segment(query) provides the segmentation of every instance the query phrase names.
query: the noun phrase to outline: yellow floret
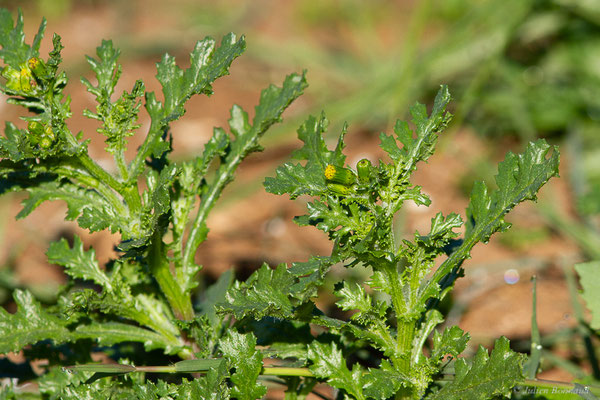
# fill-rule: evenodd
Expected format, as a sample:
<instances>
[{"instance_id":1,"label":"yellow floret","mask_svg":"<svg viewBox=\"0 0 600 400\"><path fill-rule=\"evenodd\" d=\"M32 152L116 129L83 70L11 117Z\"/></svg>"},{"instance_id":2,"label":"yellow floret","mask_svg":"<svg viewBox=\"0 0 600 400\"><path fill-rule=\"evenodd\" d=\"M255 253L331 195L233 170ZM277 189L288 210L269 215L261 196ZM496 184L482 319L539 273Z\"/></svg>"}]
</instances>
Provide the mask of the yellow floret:
<instances>
[{"instance_id":1,"label":"yellow floret","mask_svg":"<svg viewBox=\"0 0 600 400\"><path fill-rule=\"evenodd\" d=\"M336 167L330 164L326 167L324 174L326 179L328 180L332 180L336 173Z\"/></svg>"}]
</instances>

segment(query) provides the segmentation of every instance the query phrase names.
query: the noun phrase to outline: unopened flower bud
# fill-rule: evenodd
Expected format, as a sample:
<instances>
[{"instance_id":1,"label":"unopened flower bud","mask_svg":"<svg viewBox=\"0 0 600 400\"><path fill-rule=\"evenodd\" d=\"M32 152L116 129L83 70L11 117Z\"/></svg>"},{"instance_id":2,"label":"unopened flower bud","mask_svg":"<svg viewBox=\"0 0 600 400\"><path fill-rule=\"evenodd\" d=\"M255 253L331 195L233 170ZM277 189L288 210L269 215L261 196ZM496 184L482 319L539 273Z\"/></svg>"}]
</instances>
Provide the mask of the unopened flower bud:
<instances>
[{"instance_id":1,"label":"unopened flower bud","mask_svg":"<svg viewBox=\"0 0 600 400\"><path fill-rule=\"evenodd\" d=\"M362 183L366 183L370 180L372 164L371 164L370 160L366 159L361 159L357 164L357 170L359 181Z\"/></svg>"}]
</instances>

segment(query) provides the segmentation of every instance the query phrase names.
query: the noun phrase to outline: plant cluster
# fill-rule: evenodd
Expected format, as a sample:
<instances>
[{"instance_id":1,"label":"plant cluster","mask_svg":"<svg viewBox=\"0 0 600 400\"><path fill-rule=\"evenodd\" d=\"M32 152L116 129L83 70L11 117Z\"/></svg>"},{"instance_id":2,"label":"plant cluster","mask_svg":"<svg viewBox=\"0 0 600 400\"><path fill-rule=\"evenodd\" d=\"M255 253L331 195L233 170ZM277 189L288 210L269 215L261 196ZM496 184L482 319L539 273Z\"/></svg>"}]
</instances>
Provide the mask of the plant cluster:
<instances>
[{"instance_id":1,"label":"plant cluster","mask_svg":"<svg viewBox=\"0 0 600 400\"><path fill-rule=\"evenodd\" d=\"M407 200L427 207L431 201L410 179L418 164L432 156L437 138L452 118L446 109L451 97L446 86L441 86L430 114L421 103L411 108L412 125L398 120L392 135L380 134L381 146L390 160L361 160L354 168L345 162L344 128L333 151L325 145L326 116L309 117L297 132L304 145L291 156L298 161L284 164L264 184L269 193L312 197L307 213L294 221L326 232L334 245L331 254L291 265L263 266L242 283L226 273L203 294L204 301L195 308L192 301L200 268L195 261L196 250L208 235L207 216L244 157L262 149L258 140L307 86L304 75L290 74L280 87L270 86L262 92L252 121L240 106L232 106L228 129L216 128L201 154L193 160L174 162L168 157L172 147L168 125L185 114L185 102L195 94L211 95L213 83L245 49L244 39L227 34L219 46L209 37L197 43L190 57L190 68L182 70L168 54L157 65L157 78L162 87L162 100L137 80L130 91L114 94L121 72L118 50L107 40L98 47L96 58L87 57L96 81L81 80L99 104L84 115L99 122L98 133L105 135L106 151L114 157L115 171L105 170L88 155L88 142L69 130L70 99L62 93L68 79L60 68L62 44L58 35L53 36L53 49L45 60L38 54L46 22L42 23L31 45L25 43L21 13L14 25L10 12L0 10L0 56L4 61L2 92L10 96L9 102L29 109L26 129L8 122L0 142L0 171L2 192L27 192L19 218L25 217L46 200L63 200L68 206L66 218L93 232L106 229L120 234L119 257L100 267L91 248L86 250L79 238L54 242L48 250L48 261L62 266L72 279L62 290L55 305L44 306L27 291L15 290L16 313L0 310L0 353L23 351L28 358L49 360L48 373L36 378L39 388L34 398L189 399L256 399L266 395L265 376L275 376L286 388L286 399L306 398L318 382L327 382L343 398L368 399L406 398L449 399L484 399L507 394L524 379L522 371L527 356L511 351L507 338L498 338L490 354L481 346L471 360L461 357L470 337L457 326L438 327L445 321L439 306L451 291L473 246L510 227L503 217L520 202L535 199L537 191L558 172L559 152L542 140L529 144L522 155L509 153L499 167L493 192L482 181L475 184L464 220L456 213L432 217L430 231L400 240L394 236L394 217ZM335 284L336 306L350 315L346 320L327 316L315 303L330 268L338 263L347 268L368 268L372 275L367 282ZM138 117L143 106L152 121L133 160L124 157L129 137L139 129ZM105 351L118 365L90 364L92 351ZM20 385L6 385L1 391L5 399L25 396ZM150 372L188 374L181 377L147 378ZM147 365L158 353L162 366ZM93 284L93 288L77 286L81 280ZM265 358L274 358L274 365L264 365ZM58 367L78 363L67 371Z\"/></svg>"}]
</instances>

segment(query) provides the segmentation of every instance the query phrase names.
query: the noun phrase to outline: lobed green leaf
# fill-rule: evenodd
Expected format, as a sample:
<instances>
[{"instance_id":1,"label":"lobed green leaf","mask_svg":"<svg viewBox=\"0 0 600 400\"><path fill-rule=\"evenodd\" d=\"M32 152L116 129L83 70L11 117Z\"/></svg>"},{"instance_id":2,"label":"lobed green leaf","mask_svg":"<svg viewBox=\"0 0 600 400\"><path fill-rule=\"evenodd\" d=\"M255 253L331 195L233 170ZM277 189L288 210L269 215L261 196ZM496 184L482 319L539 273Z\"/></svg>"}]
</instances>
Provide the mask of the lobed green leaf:
<instances>
[{"instance_id":1,"label":"lobed green leaf","mask_svg":"<svg viewBox=\"0 0 600 400\"><path fill-rule=\"evenodd\" d=\"M99 267L95 255L95 251L92 249L84 252L82 240L78 236L74 236L74 242L71 249L66 239L62 238L59 242L52 242L47 252L48 262L56 264L66 267L65 272L72 277L80 279L92 281L99 285L108 291L113 291L111 280Z\"/></svg>"},{"instance_id":2,"label":"lobed green leaf","mask_svg":"<svg viewBox=\"0 0 600 400\"><path fill-rule=\"evenodd\" d=\"M221 309L232 313L239 319L244 317L250 315L257 319L267 316L274 316L280 318L287 318L291 317L293 307L288 295L295 282L293 275L289 273L285 264L280 264L275 269L271 269L266 263L261 268L250 276L246 282L242 283L236 281L231 289L227 292L226 299L227 302L220 304Z\"/></svg>"},{"instance_id":3,"label":"lobed green leaf","mask_svg":"<svg viewBox=\"0 0 600 400\"><path fill-rule=\"evenodd\" d=\"M17 306L17 311L13 314L9 314L4 308L0 307L0 353L4 354L10 352L15 352L20 350L24 347L38 342L42 340L52 340L55 344L59 344L72 341L75 337L67 327L68 321L52 314L44 310L39 302L35 300L30 292L16 289L14 293L14 299Z\"/></svg>"},{"instance_id":4,"label":"lobed green leaf","mask_svg":"<svg viewBox=\"0 0 600 400\"><path fill-rule=\"evenodd\" d=\"M464 358L457 358L455 365L455 379L448 383L439 391L427 397L428 400L442 399L447 400L486 400L495 396L510 396L512 388L523 379L522 372L522 366L525 359L524 355L513 352L510 348L508 339L502 337L496 341L490 356L483 346L479 348L470 366Z\"/></svg>"},{"instance_id":5,"label":"lobed green leaf","mask_svg":"<svg viewBox=\"0 0 600 400\"><path fill-rule=\"evenodd\" d=\"M254 400L260 398L266 394L266 387L256 381L263 367L261 353L255 349L256 343L256 339L253 334L239 334L233 330L229 330L227 336L220 341L220 348L224 355L228 359L230 366L235 367L235 371L230 378L233 385L231 392L232 397L242 400Z\"/></svg>"},{"instance_id":6,"label":"lobed green leaf","mask_svg":"<svg viewBox=\"0 0 600 400\"><path fill-rule=\"evenodd\" d=\"M533 143L529 143L525 152L519 155L508 153L504 161L499 164L498 174L495 179L499 188L489 195L486 185L482 182L476 183L471 194L471 200L467 210L466 233L462 243L442 264L434 274L429 285L435 285L447 274L458 268L469 255L472 248L478 242L486 243L494 232L507 230L510 225L504 221L504 216L518 204L526 200L535 200L538 191L552 176L558 176L559 155L558 148L549 146L545 140L541 139ZM547 157L552 148L552 153Z\"/></svg>"},{"instance_id":7,"label":"lobed green leaf","mask_svg":"<svg viewBox=\"0 0 600 400\"><path fill-rule=\"evenodd\" d=\"M292 154L293 159L306 160L306 165L287 163L277 168L275 178L269 177L265 179L264 186L268 192L280 195L286 193L293 199L300 195L307 194L314 196L326 193L327 189L324 174L327 165L343 166L346 158L342 151L344 144L343 140L346 130L341 133L335 150L332 151L328 149L323 137L328 125L327 118L323 114L318 118L310 116L297 131L299 139L304 142L304 146Z\"/></svg>"},{"instance_id":8,"label":"lobed green leaf","mask_svg":"<svg viewBox=\"0 0 600 400\"><path fill-rule=\"evenodd\" d=\"M25 35L23 29L24 25L22 12L19 10L15 24L13 21L12 13L3 7L0 11L0 56L6 64L16 69L20 68L30 58L38 55L40 46L44 33L47 19L43 18L38 31L31 46L25 43Z\"/></svg>"},{"instance_id":9,"label":"lobed green leaf","mask_svg":"<svg viewBox=\"0 0 600 400\"><path fill-rule=\"evenodd\" d=\"M319 378L326 379L328 383L337 388L345 391L354 398L359 400L366 399L363 389L364 381L363 372L359 366L355 365L352 370L349 370L341 351L337 348L336 343L326 344L315 341L308 346L308 359L313 362L309 368L314 375Z\"/></svg>"}]
</instances>

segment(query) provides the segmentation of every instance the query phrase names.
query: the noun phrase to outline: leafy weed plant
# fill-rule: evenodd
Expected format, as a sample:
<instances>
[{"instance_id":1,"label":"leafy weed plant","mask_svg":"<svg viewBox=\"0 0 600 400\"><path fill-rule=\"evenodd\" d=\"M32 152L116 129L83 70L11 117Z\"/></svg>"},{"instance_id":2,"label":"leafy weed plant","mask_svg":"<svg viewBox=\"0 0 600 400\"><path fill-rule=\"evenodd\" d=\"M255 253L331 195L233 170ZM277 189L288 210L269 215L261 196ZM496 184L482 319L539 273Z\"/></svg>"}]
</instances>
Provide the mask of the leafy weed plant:
<instances>
[{"instance_id":1,"label":"leafy weed plant","mask_svg":"<svg viewBox=\"0 0 600 400\"><path fill-rule=\"evenodd\" d=\"M527 356L513 352L506 337L497 340L490 354L482 347L471 360L460 357L470 337L457 326L435 329L445 320L437 305L450 293L473 246L510 227L503 217L521 201L535 199L536 193L558 171L559 153L542 140L529 144L523 155L507 154L496 175L497 190L490 192L483 182L475 184L464 222L458 214L435 215L429 232L399 241L394 236L394 217L406 200L428 207L431 199L409 181L418 164L432 156L437 138L450 121L448 88L441 86L430 114L420 103L411 108L413 130L407 122L397 122L392 135L381 134L381 145L390 161L361 160L354 169L345 162L343 130L333 151L328 149L323 138L328 123L325 116L309 117L297 132L304 146L292 155L300 163L285 163L264 184L270 193L312 197L307 214L294 219L298 224L314 226L328 234L334 248L329 256L315 256L307 262L260 267L246 282L233 282L228 272L204 293L205 300L196 310L191 301L200 267L193 260L199 245L208 237L207 216L242 160L250 153L261 150L258 140L307 85L303 75L288 75L281 88L271 86L263 91L252 122L239 106L232 106L228 132L218 127L197 159L177 163L170 160L169 124L184 115L186 101L195 94L212 94L212 82L226 74L232 61L244 51L245 42L231 34L224 37L219 47L212 38L199 41L191 53L189 69L182 70L168 54L157 64L157 78L162 86L162 101L140 81L117 97L114 92L120 75L119 52L110 41L103 41L95 58L87 57L97 81L81 80L99 104L84 115L100 122L98 132L106 137L106 151L114 157L115 172L104 169L88 155L87 141L69 131L70 99L62 93L68 80L60 68L62 44L56 34L47 60L38 54L45 26L44 21L30 46L24 42L22 14L14 24L10 12L0 10L0 56L4 61L2 90L12 103L28 108L27 130L8 122L0 142L2 192L28 192L18 219L26 216L44 201L63 200L68 206L66 218L93 232L106 229L120 234L119 257L102 268L77 236L71 245L64 239L49 246L48 261L62 266L71 278L95 284L95 290L66 285L53 306L44 307L27 291L15 290L16 313L0 310L0 353L23 351L28 358L49 360L48 373L36 378L39 389L32 398L189 399L256 399L266 395L265 376L277 376L276 381L286 386L286 399L305 398L319 381L335 387L339 398L485 399L509 394L512 388L523 381L522 368ZM373 270L371 278L363 283L337 282L337 307L352 314L347 321L326 316L314 303L329 271L334 264ZM134 159L125 159L126 140L138 129L137 118L143 105L152 122ZM120 364L90 364L92 351L104 351ZM5 399L25 396L23 387L9 383L1 392ZM188 374L177 378L146 379L148 372ZM146 361L157 352L164 361L162 366L149 366ZM276 359L275 365L262 364L267 356ZM65 371L56 366L78 364ZM456 231L464 225L463 237Z\"/></svg>"}]
</instances>

